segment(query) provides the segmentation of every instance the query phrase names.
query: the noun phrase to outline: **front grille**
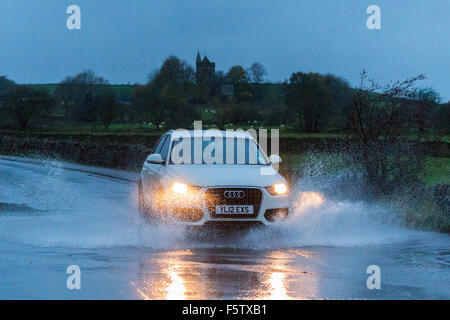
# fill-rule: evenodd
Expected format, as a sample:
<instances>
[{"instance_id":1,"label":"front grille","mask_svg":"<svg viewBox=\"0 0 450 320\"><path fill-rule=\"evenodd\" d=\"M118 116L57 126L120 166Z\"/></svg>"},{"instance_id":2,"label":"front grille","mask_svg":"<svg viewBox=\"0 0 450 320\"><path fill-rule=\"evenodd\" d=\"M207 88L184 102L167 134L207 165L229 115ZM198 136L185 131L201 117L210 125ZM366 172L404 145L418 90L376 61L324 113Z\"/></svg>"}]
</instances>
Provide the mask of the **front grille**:
<instances>
[{"instance_id":1,"label":"front grille","mask_svg":"<svg viewBox=\"0 0 450 320\"><path fill-rule=\"evenodd\" d=\"M262 191L257 188L211 188L206 190L206 202L208 210L213 218L252 218L257 217L260 208L262 197ZM216 214L215 209L216 205L253 205L253 214L235 214L231 215L221 214ZM225 191L242 191L246 194L241 198L227 198L223 195Z\"/></svg>"}]
</instances>

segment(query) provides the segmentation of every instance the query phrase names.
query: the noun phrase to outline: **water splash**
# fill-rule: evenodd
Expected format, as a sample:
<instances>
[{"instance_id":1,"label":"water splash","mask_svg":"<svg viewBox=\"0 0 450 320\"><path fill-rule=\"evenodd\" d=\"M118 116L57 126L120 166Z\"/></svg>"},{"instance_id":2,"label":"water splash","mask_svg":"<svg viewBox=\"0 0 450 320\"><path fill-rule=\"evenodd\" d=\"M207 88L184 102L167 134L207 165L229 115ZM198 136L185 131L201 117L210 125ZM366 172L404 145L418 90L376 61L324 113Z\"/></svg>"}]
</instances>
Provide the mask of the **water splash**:
<instances>
[{"instance_id":1,"label":"water splash","mask_svg":"<svg viewBox=\"0 0 450 320\"><path fill-rule=\"evenodd\" d=\"M65 171L57 162L47 161L43 165L29 164L21 164L13 169L0 166L0 170L8 170L9 178L0 182L1 191L14 185L14 192L9 194L9 203L24 203L30 207L45 210L36 215L17 214L0 217L0 239L44 247L72 247L89 248L112 247L144 247L157 250L169 249L223 247L261 249L268 248L288 248L317 245L324 246L355 246L404 240L409 238L414 232L386 223L385 217L390 214L387 209L360 201L340 201L328 197L319 186L311 184L314 174L299 181L294 188L290 216L286 221L276 223L272 226L262 229L253 230L246 234L235 237L208 239L208 237L196 240L188 236L181 225L152 225L145 221L138 212L136 185L132 183L94 176L84 172ZM0 193L0 202L5 202Z\"/></svg>"}]
</instances>

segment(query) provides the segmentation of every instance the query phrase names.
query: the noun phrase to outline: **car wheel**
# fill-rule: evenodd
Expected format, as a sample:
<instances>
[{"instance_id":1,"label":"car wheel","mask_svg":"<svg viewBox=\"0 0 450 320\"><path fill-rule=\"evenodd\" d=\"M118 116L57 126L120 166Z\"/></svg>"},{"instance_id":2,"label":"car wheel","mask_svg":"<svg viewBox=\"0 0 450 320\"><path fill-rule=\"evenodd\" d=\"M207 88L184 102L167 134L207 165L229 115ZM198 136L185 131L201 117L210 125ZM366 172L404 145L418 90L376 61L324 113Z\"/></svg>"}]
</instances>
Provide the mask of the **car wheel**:
<instances>
[{"instance_id":1,"label":"car wheel","mask_svg":"<svg viewBox=\"0 0 450 320\"><path fill-rule=\"evenodd\" d=\"M143 191L142 182L143 181L139 180L138 185L138 208L139 212L145 214L146 208L144 200Z\"/></svg>"},{"instance_id":2,"label":"car wheel","mask_svg":"<svg viewBox=\"0 0 450 320\"><path fill-rule=\"evenodd\" d=\"M138 187L138 209L141 214L152 223L157 221L157 218L152 209L151 206L147 205L145 201L145 196L144 198L142 182L143 181L139 180Z\"/></svg>"}]
</instances>

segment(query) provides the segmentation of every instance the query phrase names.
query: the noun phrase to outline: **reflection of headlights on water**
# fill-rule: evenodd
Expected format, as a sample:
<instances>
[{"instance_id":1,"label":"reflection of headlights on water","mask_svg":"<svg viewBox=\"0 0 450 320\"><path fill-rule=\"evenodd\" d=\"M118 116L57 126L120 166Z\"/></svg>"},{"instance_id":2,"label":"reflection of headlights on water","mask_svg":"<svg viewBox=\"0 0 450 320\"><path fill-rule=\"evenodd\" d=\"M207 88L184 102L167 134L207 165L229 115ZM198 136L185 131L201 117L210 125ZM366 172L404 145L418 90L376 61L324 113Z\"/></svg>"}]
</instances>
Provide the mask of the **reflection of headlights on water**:
<instances>
[{"instance_id":1,"label":"reflection of headlights on water","mask_svg":"<svg viewBox=\"0 0 450 320\"><path fill-rule=\"evenodd\" d=\"M312 206L315 207L322 205L323 201L324 203L324 198L322 194L318 192L304 192L301 194L300 201L306 205Z\"/></svg>"},{"instance_id":2,"label":"reflection of headlights on water","mask_svg":"<svg viewBox=\"0 0 450 320\"><path fill-rule=\"evenodd\" d=\"M280 183L269 187L266 187L267 191L272 195L284 195L288 193L288 189L285 183Z\"/></svg>"},{"instance_id":3,"label":"reflection of headlights on water","mask_svg":"<svg viewBox=\"0 0 450 320\"><path fill-rule=\"evenodd\" d=\"M295 209L297 213L306 211L310 209L318 208L325 202L325 198L324 197L321 193L312 191L309 191L305 192L301 192L298 197L293 204Z\"/></svg>"}]
</instances>

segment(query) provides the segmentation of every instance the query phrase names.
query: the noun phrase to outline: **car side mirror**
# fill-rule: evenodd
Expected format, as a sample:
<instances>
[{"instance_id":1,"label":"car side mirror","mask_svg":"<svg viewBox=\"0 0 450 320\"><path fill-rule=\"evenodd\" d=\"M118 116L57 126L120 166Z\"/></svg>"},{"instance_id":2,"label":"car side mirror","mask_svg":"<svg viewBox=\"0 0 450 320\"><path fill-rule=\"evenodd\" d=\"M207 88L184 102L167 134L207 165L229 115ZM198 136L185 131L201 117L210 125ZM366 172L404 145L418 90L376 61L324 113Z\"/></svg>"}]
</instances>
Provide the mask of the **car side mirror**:
<instances>
[{"instance_id":1,"label":"car side mirror","mask_svg":"<svg viewBox=\"0 0 450 320\"><path fill-rule=\"evenodd\" d=\"M282 162L282 160L280 156L275 154L271 154L273 155L270 155L269 160L271 164L277 164Z\"/></svg>"},{"instance_id":2,"label":"car side mirror","mask_svg":"<svg viewBox=\"0 0 450 320\"><path fill-rule=\"evenodd\" d=\"M157 164L164 165L164 161L161 156L160 154L153 154L149 155L146 161L148 163L153 164Z\"/></svg>"}]
</instances>

